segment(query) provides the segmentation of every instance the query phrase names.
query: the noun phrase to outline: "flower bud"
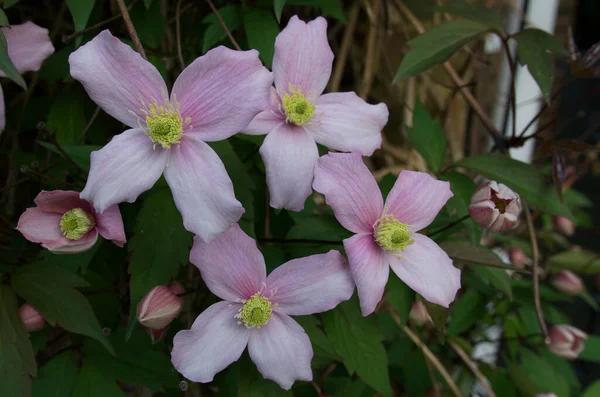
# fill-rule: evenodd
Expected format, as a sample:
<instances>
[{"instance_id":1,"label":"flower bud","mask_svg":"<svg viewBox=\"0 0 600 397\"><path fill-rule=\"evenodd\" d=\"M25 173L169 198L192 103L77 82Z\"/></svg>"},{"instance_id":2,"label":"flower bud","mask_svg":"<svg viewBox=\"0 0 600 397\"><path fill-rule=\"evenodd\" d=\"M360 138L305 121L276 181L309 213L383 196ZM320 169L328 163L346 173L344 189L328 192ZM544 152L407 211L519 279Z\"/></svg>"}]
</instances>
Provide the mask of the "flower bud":
<instances>
[{"instance_id":1,"label":"flower bud","mask_svg":"<svg viewBox=\"0 0 600 397\"><path fill-rule=\"evenodd\" d=\"M553 276L551 280L551 284L558 290L568 295L575 296L580 294L584 290L584 286L583 282L580 277L571 271L567 270L562 270Z\"/></svg>"},{"instance_id":2,"label":"flower bud","mask_svg":"<svg viewBox=\"0 0 600 397\"><path fill-rule=\"evenodd\" d=\"M515 267L519 268L523 268L527 265L531 264L531 259L525 255L525 254L521 249L512 247L509 252L510 261Z\"/></svg>"},{"instance_id":3,"label":"flower bud","mask_svg":"<svg viewBox=\"0 0 600 397\"><path fill-rule=\"evenodd\" d=\"M140 323L146 327L158 330L168 326L172 321L180 312L182 308L182 299L177 296L166 286L157 286L148 292L148 293L139 303L137 307L137 316Z\"/></svg>"},{"instance_id":4,"label":"flower bud","mask_svg":"<svg viewBox=\"0 0 600 397\"><path fill-rule=\"evenodd\" d=\"M152 344L154 344L158 342L164 338L168 332L169 326L166 326L165 328L159 329L146 328L147 331L151 338Z\"/></svg>"},{"instance_id":5,"label":"flower bud","mask_svg":"<svg viewBox=\"0 0 600 397\"><path fill-rule=\"evenodd\" d=\"M34 307L27 303L26 303L20 308L19 312L21 320L24 325L25 329L30 332L41 330L45 327L46 321L41 315Z\"/></svg>"},{"instance_id":6,"label":"flower bud","mask_svg":"<svg viewBox=\"0 0 600 397\"><path fill-rule=\"evenodd\" d=\"M559 397L556 394L552 393L545 393L541 394L537 394L535 397Z\"/></svg>"},{"instance_id":7,"label":"flower bud","mask_svg":"<svg viewBox=\"0 0 600 397\"><path fill-rule=\"evenodd\" d=\"M567 236L572 236L575 231L575 225L572 221L565 217L561 216L553 216L553 222L555 230Z\"/></svg>"},{"instance_id":8,"label":"flower bud","mask_svg":"<svg viewBox=\"0 0 600 397\"><path fill-rule=\"evenodd\" d=\"M550 328L549 333L549 337L550 341L548 345L548 349L555 354L564 358L571 360L577 358L584 349L584 342L588 337L586 333L570 325L558 325Z\"/></svg>"},{"instance_id":9,"label":"flower bud","mask_svg":"<svg viewBox=\"0 0 600 397\"><path fill-rule=\"evenodd\" d=\"M185 289L179 282L175 281L166 286L168 287L168 288L173 294L177 295L181 295L185 293Z\"/></svg>"},{"instance_id":10,"label":"flower bud","mask_svg":"<svg viewBox=\"0 0 600 397\"><path fill-rule=\"evenodd\" d=\"M409 314L409 319L415 324L419 326L423 326L425 324L429 321L431 321L429 314L426 307L422 301L414 301L411 310Z\"/></svg>"},{"instance_id":11,"label":"flower bud","mask_svg":"<svg viewBox=\"0 0 600 397\"><path fill-rule=\"evenodd\" d=\"M521 204L518 195L506 186L493 181L488 181L478 187L471 198L471 203L469 207L469 214L477 223L483 227L492 231L499 232L513 228L517 223L519 215L521 211Z\"/></svg>"}]
</instances>

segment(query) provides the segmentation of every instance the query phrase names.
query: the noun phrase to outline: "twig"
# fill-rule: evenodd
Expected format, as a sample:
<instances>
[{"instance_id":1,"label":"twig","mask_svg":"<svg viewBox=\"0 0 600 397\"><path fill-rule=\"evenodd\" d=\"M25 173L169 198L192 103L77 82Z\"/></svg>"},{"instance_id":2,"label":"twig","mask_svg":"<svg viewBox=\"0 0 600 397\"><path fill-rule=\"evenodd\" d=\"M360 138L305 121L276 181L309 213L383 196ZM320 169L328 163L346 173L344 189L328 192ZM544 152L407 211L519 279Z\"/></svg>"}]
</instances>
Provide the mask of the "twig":
<instances>
[{"instance_id":1,"label":"twig","mask_svg":"<svg viewBox=\"0 0 600 397\"><path fill-rule=\"evenodd\" d=\"M234 38L230 31L226 25L219 12L216 8L211 0L206 0L212 10L215 14L219 22L222 26L228 37L231 42L236 49L237 50L241 50L241 48Z\"/></svg>"},{"instance_id":2,"label":"twig","mask_svg":"<svg viewBox=\"0 0 600 397\"><path fill-rule=\"evenodd\" d=\"M431 237L447 230L461 223L469 218L470 216L471 215L467 214L462 217L454 221L443 227L428 234L426 236Z\"/></svg>"},{"instance_id":3,"label":"twig","mask_svg":"<svg viewBox=\"0 0 600 397\"><path fill-rule=\"evenodd\" d=\"M449 344L453 349L461 358L473 373L487 392L487 397L497 397L493 390L488 379L481 372L478 368L476 364L471 358L464 350L464 349L452 340L449 340Z\"/></svg>"},{"instance_id":4,"label":"twig","mask_svg":"<svg viewBox=\"0 0 600 397\"><path fill-rule=\"evenodd\" d=\"M70 35L62 37L62 42L66 44L71 41L75 38L79 36L89 32L97 29L105 25L122 18L122 13L111 17L105 20L99 22L91 26L76 32ZM129 10L133 9L132 8L138 0L133 0L127 8Z\"/></svg>"},{"instance_id":5,"label":"twig","mask_svg":"<svg viewBox=\"0 0 600 397\"><path fill-rule=\"evenodd\" d=\"M512 132L511 136L516 138L516 101L515 78L516 64L512 56L510 47L508 43L509 36L505 37L500 34L498 34L504 46L508 63L512 78L510 86L511 90L511 97L510 104L511 102L512 122Z\"/></svg>"},{"instance_id":6,"label":"twig","mask_svg":"<svg viewBox=\"0 0 600 397\"><path fill-rule=\"evenodd\" d=\"M124 0L117 0L117 3L120 9L122 15L129 34L135 46L138 53L147 61L147 57L144 50L131 19L129 13L127 6L125 4Z\"/></svg>"},{"instance_id":7,"label":"twig","mask_svg":"<svg viewBox=\"0 0 600 397\"><path fill-rule=\"evenodd\" d=\"M180 13L182 0L178 0L176 7L176 33L177 51L179 60L181 67L182 70L185 69L185 64L182 52L181 38L180 19Z\"/></svg>"},{"instance_id":8,"label":"twig","mask_svg":"<svg viewBox=\"0 0 600 397\"><path fill-rule=\"evenodd\" d=\"M335 67L329 83L329 91L334 92L339 91L341 81L352 41L354 32L356 27L360 9L360 1L355 1L349 13L347 26L344 33L338 54L337 53Z\"/></svg>"},{"instance_id":9,"label":"twig","mask_svg":"<svg viewBox=\"0 0 600 397\"><path fill-rule=\"evenodd\" d=\"M379 26L376 19L379 17L380 9L380 1L378 0L373 1L372 15L373 21L372 19L369 29L367 40L367 49L365 65L363 72L362 81L360 88L359 96L364 100L366 100L371 90L375 69L379 46L377 36ZM369 7L369 5L366 1L364 6Z\"/></svg>"},{"instance_id":10,"label":"twig","mask_svg":"<svg viewBox=\"0 0 600 397\"><path fill-rule=\"evenodd\" d=\"M85 137L86 137L87 133L95 121L99 114L101 109L98 105L89 121L84 128L79 136L76 141L76 144L79 144L84 141Z\"/></svg>"}]
</instances>

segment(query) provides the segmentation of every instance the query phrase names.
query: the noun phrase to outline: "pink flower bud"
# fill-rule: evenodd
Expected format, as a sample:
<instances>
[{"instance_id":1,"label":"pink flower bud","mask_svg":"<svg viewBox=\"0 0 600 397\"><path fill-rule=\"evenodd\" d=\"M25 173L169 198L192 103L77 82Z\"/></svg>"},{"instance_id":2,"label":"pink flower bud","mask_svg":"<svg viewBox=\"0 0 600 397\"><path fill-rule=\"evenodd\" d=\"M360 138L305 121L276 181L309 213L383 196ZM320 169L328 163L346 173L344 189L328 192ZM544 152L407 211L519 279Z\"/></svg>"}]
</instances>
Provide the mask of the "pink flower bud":
<instances>
[{"instance_id":1,"label":"pink flower bud","mask_svg":"<svg viewBox=\"0 0 600 397\"><path fill-rule=\"evenodd\" d=\"M139 303L137 307L137 316L140 323L146 327L159 330L169 325L175 317L177 317L182 308L182 299L178 297L166 286L157 286L151 290Z\"/></svg>"},{"instance_id":2,"label":"pink flower bud","mask_svg":"<svg viewBox=\"0 0 600 397\"><path fill-rule=\"evenodd\" d=\"M509 252L510 261L515 267L519 268L523 268L527 265L531 264L531 259L525 255L523 251L521 249L512 247Z\"/></svg>"},{"instance_id":3,"label":"pink flower bud","mask_svg":"<svg viewBox=\"0 0 600 397\"><path fill-rule=\"evenodd\" d=\"M152 344L154 344L158 342L164 338L168 332L169 326L166 326L165 328L159 329L146 328L147 331L151 338L152 342Z\"/></svg>"},{"instance_id":4,"label":"pink flower bud","mask_svg":"<svg viewBox=\"0 0 600 397\"><path fill-rule=\"evenodd\" d=\"M556 394L552 393L545 393L541 394L537 394L535 397L559 397Z\"/></svg>"},{"instance_id":5,"label":"pink flower bud","mask_svg":"<svg viewBox=\"0 0 600 397\"><path fill-rule=\"evenodd\" d=\"M493 181L488 181L478 187L471 198L471 203L469 207L469 214L477 223L483 227L492 231L499 232L513 228L517 223L521 210L521 204L518 195L506 186Z\"/></svg>"},{"instance_id":6,"label":"pink flower bud","mask_svg":"<svg viewBox=\"0 0 600 397\"><path fill-rule=\"evenodd\" d=\"M584 287L583 280L582 282L581 278L571 271L567 270L562 270L553 276L551 280L551 284L558 290L568 295L574 296L579 295L583 291Z\"/></svg>"},{"instance_id":7,"label":"pink flower bud","mask_svg":"<svg viewBox=\"0 0 600 397\"><path fill-rule=\"evenodd\" d=\"M41 330L45 327L46 321L41 315L34 307L27 303L26 303L20 308L19 312L21 320L24 325L25 329L30 332Z\"/></svg>"},{"instance_id":8,"label":"pink flower bud","mask_svg":"<svg viewBox=\"0 0 600 397\"><path fill-rule=\"evenodd\" d=\"M588 337L586 333L570 325L558 325L550 328L549 333L550 341L548 345L548 349L555 354L564 358L571 360L577 358L584 349L584 342Z\"/></svg>"},{"instance_id":9,"label":"pink flower bud","mask_svg":"<svg viewBox=\"0 0 600 397\"><path fill-rule=\"evenodd\" d=\"M559 232L567 236L571 236L574 234L575 230L575 225L572 221L565 217L561 216L554 216L553 219L554 228Z\"/></svg>"},{"instance_id":10,"label":"pink flower bud","mask_svg":"<svg viewBox=\"0 0 600 397\"><path fill-rule=\"evenodd\" d=\"M176 295L181 295L185 293L185 289L179 282L175 281L174 281L167 286L172 293Z\"/></svg>"},{"instance_id":11,"label":"pink flower bud","mask_svg":"<svg viewBox=\"0 0 600 397\"><path fill-rule=\"evenodd\" d=\"M432 320L431 319L428 312L426 307L422 301L414 301L411 310L409 314L409 318L415 325L421 326Z\"/></svg>"}]
</instances>

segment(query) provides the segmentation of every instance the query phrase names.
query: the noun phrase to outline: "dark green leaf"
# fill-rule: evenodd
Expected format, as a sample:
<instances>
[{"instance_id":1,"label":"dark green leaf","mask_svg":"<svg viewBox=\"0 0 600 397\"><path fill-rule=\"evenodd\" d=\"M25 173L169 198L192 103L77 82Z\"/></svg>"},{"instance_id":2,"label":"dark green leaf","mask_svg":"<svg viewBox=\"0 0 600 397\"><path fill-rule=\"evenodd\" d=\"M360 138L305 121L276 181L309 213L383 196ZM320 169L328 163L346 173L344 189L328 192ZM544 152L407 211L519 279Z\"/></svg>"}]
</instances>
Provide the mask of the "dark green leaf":
<instances>
[{"instance_id":1,"label":"dark green leaf","mask_svg":"<svg viewBox=\"0 0 600 397\"><path fill-rule=\"evenodd\" d=\"M53 98L53 103L48 115L46 125L46 129L51 132L55 133L57 141L61 146L74 145L87 124L84 111L84 105L86 98L83 90L77 89L60 94Z\"/></svg>"},{"instance_id":2,"label":"dark green leaf","mask_svg":"<svg viewBox=\"0 0 600 397\"><path fill-rule=\"evenodd\" d=\"M337 390L333 397L361 397L365 391L367 386L360 380L348 380L348 383Z\"/></svg>"},{"instance_id":3,"label":"dark green leaf","mask_svg":"<svg viewBox=\"0 0 600 397\"><path fill-rule=\"evenodd\" d=\"M124 393L116 383L111 381L102 375L94 366L84 363L82 368L77 377L74 391L72 397L125 397Z\"/></svg>"},{"instance_id":4,"label":"dark green leaf","mask_svg":"<svg viewBox=\"0 0 600 397\"><path fill-rule=\"evenodd\" d=\"M8 26L9 24L8 18L7 17L5 13L1 8L0 10L0 26Z\"/></svg>"},{"instance_id":5,"label":"dark green leaf","mask_svg":"<svg viewBox=\"0 0 600 397\"><path fill-rule=\"evenodd\" d=\"M33 263L19 268L11 278L11 284L15 292L37 309L51 325L58 324L66 330L91 337L102 343L110 352L114 353L112 346L103 334L102 329L88 301L76 288L88 286L84 279L67 270L49 263Z\"/></svg>"},{"instance_id":6,"label":"dark green leaf","mask_svg":"<svg viewBox=\"0 0 600 397\"><path fill-rule=\"evenodd\" d=\"M324 17L330 16L346 24L346 20L344 14L344 10L340 0L287 0L286 5L298 5L311 6L319 9Z\"/></svg>"},{"instance_id":7,"label":"dark green leaf","mask_svg":"<svg viewBox=\"0 0 600 397\"><path fill-rule=\"evenodd\" d=\"M350 237L352 234L342 227L333 216L326 215L314 216L316 217L307 218L292 227L287 235L287 239L305 239L318 240L339 241L341 245L343 239Z\"/></svg>"},{"instance_id":8,"label":"dark green leaf","mask_svg":"<svg viewBox=\"0 0 600 397\"><path fill-rule=\"evenodd\" d=\"M131 18L143 46L146 47L156 49L160 48L161 43L164 37L164 18L161 10L160 1L154 2L147 8L140 4L136 5L131 11Z\"/></svg>"},{"instance_id":9,"label":"dark green leaf","mask_svg":"<svg viewBox=\"0 0 600 397\"><path fill-rule=\"evenodd\" d=\"M441 129L438 121L433 119L421 103L418 100L413 111L413 127L407 128L407 133L410 141L413 146L423 157L434 171L439 171L443 165L445 158L447 143L446 137Z\"/></svg>"},{"instance_id":10,"label":"dark green leaf","mask_svg":"<svg viewBox=\"0 0 600 397\"><path fill-rule=\"evenodd\" d=\"M523 65L527 65L529 71L539 86L546 101L549 103L551 93L554 74L554 64L552 54L566 56L566 51L558 39L543 30L532 28L527 28L511 36L518 42L518 50L519 62Z\"/></svg>"},{"instance_id":11,"label":"dark green leaf","mask_svg":"<svg viewBox=\"0 0 600 397\"><path fill-rule=\"evenodd\" d=\"M77 375L77 368L73 352L69 350L54 357L40 368L38 377L34 379L32 387L32 397L60 397L71 396L74 388Z\"/></svg>"},{"instance_id":12,"label":"dark green leaf","mask_svg":"<svg viewBox=\"0 0 600 397\"><path fill-rule=\"evenodd\" d=\"M436 11L442 12L472 20L488 26L493 29L500 31L504 30L504 25L499 13L481 4L475 3L469 3L458 1L447 5L436 7Z\"/></svg>"},{"instance_id":13,"label":"dark green leaf","mask_svg":"<svg viewBox=\"0 0 600 397\"><path fill-rule=\"evenodd\" d=\"M512 189L526 200L530 206L546 211L551 214L572 217L570 210L559 199L554 187L544 182L544 176L533 166L500 154L490 153L470 157L462 160L455 164L456 167L463 167L477 172L488 178L504 184Z\"/></svg>"},{"instance_id":14,"label":"dark green leaf","mask_svg":"<svg viewBox=\"0 0 600 397\"><path fill-rule=\"evenodd\" d=\"M7 44L6 39L3 32L0 30L0 70L4 72L8 78L26 90L27 88L26 82L16 69L9 57Z\"/></svg>"},{"instance_id":15,"label":"dark green leaf","mask_svg":"<svg viewBox=\"0 0 600 397\"><path fill-rule=\"evenodd\" d=\"M468 290L455 303L452 308L452 315L448 327L448 333L451 335L457 335L464 331L481 319L482 316L485 312L485 307L487 303L486 299L480 293L475 290Z\"/></svg>"},{"instance_id":16,"label":"dark green leaf","mask_svg":"<svg viewBox=\"0 0 600 397\"><path fill-rule=\"evenodd\" d=\"M245 354L244 356L237 365L237 369L234 380L236 387L236 389L233 396L238 397L292 397L292 392L281 388L281 387L272 381L264 379L262 375L256 370L256 365L249 360Z\"/></svg>"},{"instance_id":17,"label":"dark green leaf","mask_svg":"<svg viewBox=\"0 0 600 397\"><path fill-rule=\"evenodd\" d=\"M448 60L455 52L465 45L474 40L484 33L490 30L489 27L478 22L467 20L455 20L436 27L407 42L411 49L405 56L394 78L394 81L400 79L414 76Z\"/></svg>"},{"instance_id":18,"label":"dark green leaf","mask_svg":"<svg viewBox=\"0 0 600 397\"><path fill-rule=\"evenodd\" d=\"M561 373L557 372L545 359L526 349L521 349L521 362L518 364L509 364L509 372L517 386L525 395L535 395L539 393L554 393L561 397L570 397L569 387L567 382Z\"/></svg>"},{"instance_id":19,"label":"dark green leaf","mask_svg":"<svg viewBox=\"0 0 600 397\"><path fill-rule=\"evenodd\" d=\"M437 305L425 300L423 300L429 314L435 326L440 332L444 333L446 326L447 319L450 313L450 309Z\"/></svg>"},{"instance_id":20,"label":"dark green leaf","mask_svg":"<svg viewBox=\"0 0 600 397\"><path fill-rule=\"evenodd\" d=\"M596 397L600 396L600 380L597 380L588 387L581 396L582 397Z\"/></svg>"},{"instance_id":21,"label":"dark green leaf","mask_svg":"<svg viewBox=\"0 0 600 397\"><path fill-rule=\"evenodd\" d=\"M227 34L218 20L215 14L211 14L202 21L203 24L210 24L204 32L202 52L205 53L217 43L221 41L227 37ZM230 32L232 32L238 28L241 24L241 7L230 5L231 6L226 6L218 10L221 17Z\"/></svg>"},{"instance_id":22,"label":"dark green leaf","mask_svg":"<svg viewBox=\"0 0 600 397\"><path fill-rule=\"evenodd\" d=\"M394 275L390 275L387 285L388 295L388 300L393 306L397 312L401 320L401 324L405 324L415 299L415 292L402 281Z\"/></svg>"},{"instance_id":23,"label":"dark green leaf","mask_svg":"<svg viewBox=\"0 0 600 397\"><path fill-rule=\"evenodd\" d=\"M331 343L320 327L318 320L313 316L302 316L293 318L302 326L309 337L315 353L333 360L338 360L341 358L336 353Z\"/></svg>"},{"instance_id":24,"label":"dark green leaf","mask_svg":"<svg viewBox=\"0 0 600 397\"><path fill-rule=\"evenodd\" d=\"M276 17L278 23L280 23L282 11L284 6L286 2L286 0L274 0L273 2L274 6L274 10Z\"/></svg>"},{"instance_id":25,"label":"dark green leaf","mask_svg":"<svg viewBox=\"0 0 600 397\"><path fill-rule=\"evenodd\" d=\"M153 0L144 0L144 4L147 10L148 9L152 6Z\"/></svg>"},{"instance_id":26,"label":"dark green leaf","mask_svg":"<svg viewBox=\"0 0 600 397\"><path fill-rule=\"evenodd\" d=\"M4 0L4 8L6 9L11 7L16 4L22 0Z\"/></svg>"},{"instance_id":27,"label":"dark green leaf","mask_svg":"<svg viewBox=\"0 0 600 397\"><path fill-rule=\"evenodd\" d=\"M59 255L46 250L41 251L38 257L41 261L57 266L75 273L79 270L86 271L89 264L100 247L103 239L99 237L98 242L93 247L86 251L67 255Z\"/></svg>"},{"instance_id":28,"label":"dark green leaf","mask_svg":"<svg viewBox=\"0 0 600 397\"><path fill-rule=\"evenodd\" d=\"M444 174L439 178L442 180L449 181L451 185L451 189L454 194L454 196L450 198L446 204L446 207L450 213L454 215L457 220L469 214L468 209L471 197L475 190L476 186L472 179L463 174L456 172L449 172ZM481 238L483 232L481 226L476 223L471 217L463 221L463 223L467 228L472 245L479 245Z\"/></svg>"},{"instance_id":29,"label":"dark green leaf","mask_svg":"<svg viewBox=\"0 0 600 397\"><path fill-rule=\"evenodd\" d=\"M95 0L67 0L67 5L71 14L73 18L76 31L80 31L86 27L90 16L95 4Z\"/></svg>"},{"instance_id":30,"label":"dark green leaf","mask_svg":"<svg viewBox=\"0 0 600 397\"><path fill-rule=\"evenodd\" d=\"M492 286L506 294L511 301L512 299L512 289L509 275L507 274L506 270L481 266L476 266L472 268L483 280L491 284Z\"/></svg>"},{"instance_id":31,"label":"dark green leaf","mask_svg":"<svg viewBox=\"0 0 600 397\"><path fill-rule=\"evenodd\" d=\"M595 274L600 272L600 257L591 251L581 250L573 250L571 251L565 251L551 256L549 261L551 270L556 271L566 269L574 271L578 273L591 274Z\"/></svg>"},{"instance_id":32,"label":"dark green leaf","mask_svg":"<svg viewBox=\"0 0 600 397\"><path fill-rule=\"evenodd\" d=\"M453 260L461 263L478 265L509 270L520 271L520 269L508 264L505 264L494 252L487 248L479 246L472 246L469 242L462 240L454 240L441 243L440 245Z\"/></svg>"},{"instance_id":33,"label":"dark green leaf","mask_svg":"<svg viewBox=\"0 0 600 397\"><path fill-rule=\"evenodd\" d=\"M595 362L600 364L600 335L590 335L584 344L584 349L580 355L579 358L583 360Z\"/></svg>"},{"instance_id":34,"label":"dark green leaf","mask_svg":"<svg viewBox=\"0 0 600 397\"><path fill-rule=\"evenodd\" d=\"M89 170L90 166L90 156L91 152L99 150L103 147L102 146L94 145L70 146L61 146L61 147L71 160L77 164L81 168L85 170ZM50 143L46 142L39 141L40 145L48 150L60 155L64 158L64 155L60 152L56 146Z\"/></svg>"},{"instance_id":35,"label":"dark green leaf","mask_svg":"<svg viewBox=\"0 0 600 397\"><path fill-rule=\"evenodd\" d=\"M262 9L252 8L245 8L243 20L249 46L259 51L260 58L267 67L270 68L273 60L275 39L279 33L279 26L272 13Z\"/></svg>"}]
</instances>

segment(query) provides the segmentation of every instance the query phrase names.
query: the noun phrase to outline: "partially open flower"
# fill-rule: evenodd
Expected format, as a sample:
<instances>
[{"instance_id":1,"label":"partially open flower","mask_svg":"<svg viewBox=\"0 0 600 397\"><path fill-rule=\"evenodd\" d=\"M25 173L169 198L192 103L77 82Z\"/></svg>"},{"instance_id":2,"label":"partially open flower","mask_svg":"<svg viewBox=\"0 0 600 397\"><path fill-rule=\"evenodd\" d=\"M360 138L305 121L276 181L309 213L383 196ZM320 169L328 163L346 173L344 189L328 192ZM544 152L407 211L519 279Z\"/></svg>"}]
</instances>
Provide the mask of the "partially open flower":
<instances>
[{"instance_id":1,"label":"partially open flower","mask_svg":"<svg viewBox=\"0 0 600 397\"><path fill-rule=\"evenodd\" d=\"M90 203L80 198L78 192L57 190L40 192L34 201L37 207L29 208L20 216L17 228L27 240L37 243L41 243L43 247L55 253L78 253L90 249L96 242L99 234L106 239L110 240L119 247L123 246L126 240L121 214L117 205L111 207L101 214L96 212Z\"/></svg>"},{"instance_id":2,"label":"partially open flower","mask_svg":"<svg viewBox=\"0 0 600 397\"><path fill-rule=\"evenodd\" d=\"M588 337L586 333L572 326L563 324L563 325L554 326L550 328L549 333L550 341L548 345L548 349L555 354L564 358L571 360L576 359L584 349L584 342Z\"/></svg>"},{"instance_id":3,"label":"partially open flower","mask_svg":"<svg viewBox=\"0 0 600 397\"><path fill-rule=\"evenodd\" d=\"M575 231L575 224L569 219L565 217L561 216L553 216L553 222L554 228L559 232L567 236L572 236Z\"/></svg>"},{"instance_id":4,"label":"partially open flower","mask_svg":"<svg viewBox=\"0 0 600 397\"><path fill-rule=\"evenodd\" d=\"M137 316L140 323L146 327L156 330L161 330L169 325L179 314L182 308L183 300L174 293L166 286L157 286L148 292L144 298L139 303L137 307Z\"/></svg>"},{"instance_id":5,"label":"partially open flower","mask_svg":"<svg viewBox=\"0 0 600 397\"><path fill-rule=\"evenodd\" d=\"M531 259L525 255L525 253L520 249L514 247L510 249L509 253L510 261L515 267L519 268L523 268L527 265L531 264Z\"/></svg>"},{"instance_id":6,"label":"partially open flower","mask_svg":"<svg viewBox=\"0 0 600 397\"><path fill-rule=\"evenodd\" d=\"M579 295L584 289L584 284L580 277L571 271L567 270L560 270L551 280L551 284L558 290L566 294L573 296Z\"/></svg>"},{"instance_id":7,"label":"partially open flower","mask_svg":"<svg viewBox=\"0 0 600 397\"><path fill-rule=\"evenodd\" d=\"M415 301L412 306L411 310L409 314L409 319L418 326L422 326L428 322L430 322L431 318L424 303L421 301Z\"/></svg>"},{"instance_id":8,"label":"partially open flower","mask_svg":"<svg viewBox=\"0 0 600 397\"><path fill-rule=\"evenodd\" d=\"M471 198L471 203L469 207L469 214L477 223L483 227L492 231L499 232L513 228L517 223L521 210L521 204L518 195L505 185L492 181L488 181L478 187Z\"/></svg>"},{"instance_id":9,"label":"partially open flower","mask_svg":"<svg viewBox=\"0 0 600 397\"><path fill-rule=\"evenodd\" d=\"M41 330L45 327L46 323L45 319L41 315L34 307L27 303L20 307L19 313L21 320L24 325L26 330L30 332Z\"/></svg>"}]
</instances>

